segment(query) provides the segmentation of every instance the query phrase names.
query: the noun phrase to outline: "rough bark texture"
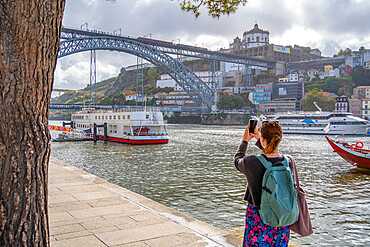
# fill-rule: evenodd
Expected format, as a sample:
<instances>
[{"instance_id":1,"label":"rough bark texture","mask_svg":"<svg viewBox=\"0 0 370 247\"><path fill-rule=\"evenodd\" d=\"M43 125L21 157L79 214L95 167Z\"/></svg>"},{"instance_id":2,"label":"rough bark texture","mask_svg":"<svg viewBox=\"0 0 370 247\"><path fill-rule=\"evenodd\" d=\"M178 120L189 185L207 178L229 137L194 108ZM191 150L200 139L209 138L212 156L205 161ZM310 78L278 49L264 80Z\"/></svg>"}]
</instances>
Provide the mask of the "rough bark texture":
<instances>
[{"instance_id":1,"label":"rough bark texture","mask_svg":"<svg viewBox=\"0 0 370 247\"><path fill-rule=\"evenodd\" d=\"M62 15L64 8L65 0L56 0L50 1L34 0L14 1L0 0L0 145L0 246L49 246L48 214L47 203L47 176L50 151L48 126L48 114L54 73L60 36Z\"/></svg>"}]
</instances>

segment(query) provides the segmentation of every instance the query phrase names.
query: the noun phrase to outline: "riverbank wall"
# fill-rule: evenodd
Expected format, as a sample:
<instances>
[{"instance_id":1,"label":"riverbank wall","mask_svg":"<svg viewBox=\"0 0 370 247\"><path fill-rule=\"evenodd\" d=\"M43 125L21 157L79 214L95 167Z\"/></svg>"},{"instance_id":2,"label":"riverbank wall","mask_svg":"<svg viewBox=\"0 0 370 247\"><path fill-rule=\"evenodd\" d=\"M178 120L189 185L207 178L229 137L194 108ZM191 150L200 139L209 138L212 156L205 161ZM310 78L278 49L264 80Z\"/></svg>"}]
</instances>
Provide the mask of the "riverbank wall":
<instances>
[{"instance_id":1,"label":"riverbank wall","mask_svg":"<svg viewBox=\"0 0 370 247\"><path fill-rule=\"evenodd\" d=\"M169 118L165 118L166 122L170 124L191 124L214 125L247 125L251 116L249 114L235 113L212 113L214 114L187 116L174 116Z\"/></svg>"},{"instance_id":2,"label":"riverbank wall","mask_svg":"<svg viewBox=\"0 0 370 247\"><path fill-rule=\"evenodd\" d=\"M249 114L235 113L213 113L215 114L202 115L201 118L201 124L206 125L247 125L251 117Z\"/></svg>"}]
</instances>

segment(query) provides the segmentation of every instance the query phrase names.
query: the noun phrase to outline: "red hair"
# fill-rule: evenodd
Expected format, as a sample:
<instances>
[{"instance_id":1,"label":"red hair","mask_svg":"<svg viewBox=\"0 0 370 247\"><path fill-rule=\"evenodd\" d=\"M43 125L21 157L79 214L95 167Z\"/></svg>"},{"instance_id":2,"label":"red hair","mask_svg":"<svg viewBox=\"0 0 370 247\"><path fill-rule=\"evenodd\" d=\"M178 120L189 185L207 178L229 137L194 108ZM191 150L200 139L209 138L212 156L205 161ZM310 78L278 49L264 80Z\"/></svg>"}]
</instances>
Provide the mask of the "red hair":
<instances>
[{"instance_id":1,"label":"red hair","mask_svg":"<svg viewBox=\"0 0 370 247\"><path fill-rule=\"evenodd\" d=\"M276 121L268 121L263 123L260 129L261 136L265 139L267 144L263 151L266 154L270 154L277 150L279 144L282 138L282 128L280 124Z\"/></svg>"}]
</instances>

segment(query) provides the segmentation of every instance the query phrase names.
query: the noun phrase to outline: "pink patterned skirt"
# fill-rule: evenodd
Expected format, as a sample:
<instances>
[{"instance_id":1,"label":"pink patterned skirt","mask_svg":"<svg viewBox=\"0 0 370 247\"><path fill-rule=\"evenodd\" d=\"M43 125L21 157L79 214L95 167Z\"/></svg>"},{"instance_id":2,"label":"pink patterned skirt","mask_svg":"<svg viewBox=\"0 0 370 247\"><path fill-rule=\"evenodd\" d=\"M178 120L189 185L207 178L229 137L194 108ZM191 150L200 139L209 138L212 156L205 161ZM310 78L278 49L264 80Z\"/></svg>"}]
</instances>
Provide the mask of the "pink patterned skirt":
<instances>
[{"instance_id":1,"label":"pink patterned skirt","mask_svg":"<svg viewBox=\"0 0 370 247\"><path fill-rule=\"evenodd\" d=\"M246 212L246 221L244 237L243 243L243 247L250 246L261 246L265 247L270 246L279 246L288 247L288 245L290 234L290 226L277 227L273 227L269 225L265 225L260 217L259 212L257 208L251 204L248 204Z\"/></svg>"}]
</instances>

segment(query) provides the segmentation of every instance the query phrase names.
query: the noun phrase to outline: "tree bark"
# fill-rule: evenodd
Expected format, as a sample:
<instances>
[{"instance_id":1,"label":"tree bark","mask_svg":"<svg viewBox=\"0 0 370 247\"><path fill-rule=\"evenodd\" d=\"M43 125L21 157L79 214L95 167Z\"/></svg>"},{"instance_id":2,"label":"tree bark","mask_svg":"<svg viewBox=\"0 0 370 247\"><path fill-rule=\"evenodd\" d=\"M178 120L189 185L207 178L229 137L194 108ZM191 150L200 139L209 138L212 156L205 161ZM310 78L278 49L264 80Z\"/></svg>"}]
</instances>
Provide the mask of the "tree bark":
<instances>
[{"instance_id":1,"label":"tree bark","mask_svg":"<svg viewBox=\"0 0 370 247\"><path fill-rule=\"evenodd\" d=\"M49 246L48 213L47 203L48 187L48 165L50 153L48 123L49 105L60 37L62 16L64 10L65 0L56 0L50 1L34 0L14 1L0 0L0 140L0 246Z\"/></svg>"}]
</instances>

